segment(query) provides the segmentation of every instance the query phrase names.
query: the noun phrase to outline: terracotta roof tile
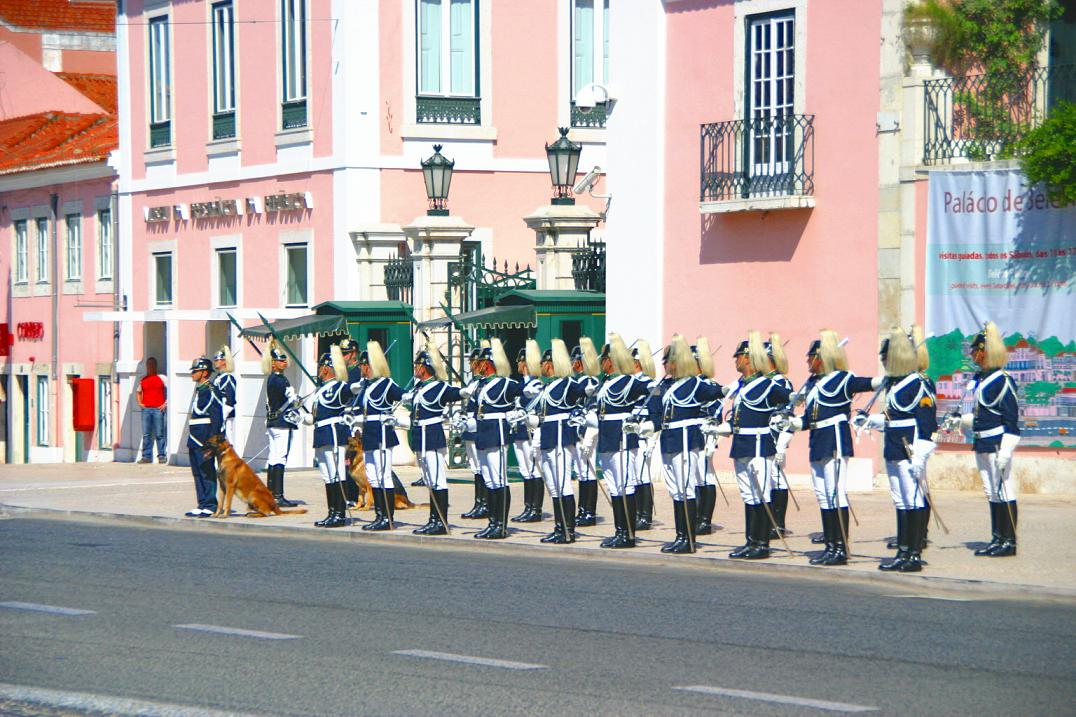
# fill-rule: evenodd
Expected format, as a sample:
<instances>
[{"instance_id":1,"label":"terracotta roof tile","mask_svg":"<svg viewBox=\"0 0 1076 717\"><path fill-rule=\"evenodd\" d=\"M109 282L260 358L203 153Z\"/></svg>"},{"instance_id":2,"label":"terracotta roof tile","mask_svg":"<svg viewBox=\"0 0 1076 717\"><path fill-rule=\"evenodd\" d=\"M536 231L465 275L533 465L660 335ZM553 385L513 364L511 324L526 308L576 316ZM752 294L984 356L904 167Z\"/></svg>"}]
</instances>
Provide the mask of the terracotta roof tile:
<instances>
[{"instance_id":1,"label":"terracotta roof tile","mask_svg":"<svg viewBox=\"0 0 1076 717\"><path fill-rule=\"evenodd\" d=\"M115 34L115 3L98 0L0 0L0 19L11 25L23 28L42 30L62 30L92 32Z\"/></svg>"},{"instance_id":2,"label":"terracotta roof tile","mask_svg":"<svg viewBox=\"0 0 1076 717\"><path fill-rule=\"evenodd\" d=\"M114 115L117 111L117 81L115 76L107 75L71 73L60 72L55 74L109 113Z\"/></svg>"},{"instance_id":3,"label":"terracotta roof tile","mask_svg":"<svg viewBox=\"0 0 1076 717\"><path fill-rule=\"evenodd\" d=\"M116 116L72 114L50 112L0 121L0 176L61 166L102 161L118 146L118 121Z\"/></svg>"}]
</instances>

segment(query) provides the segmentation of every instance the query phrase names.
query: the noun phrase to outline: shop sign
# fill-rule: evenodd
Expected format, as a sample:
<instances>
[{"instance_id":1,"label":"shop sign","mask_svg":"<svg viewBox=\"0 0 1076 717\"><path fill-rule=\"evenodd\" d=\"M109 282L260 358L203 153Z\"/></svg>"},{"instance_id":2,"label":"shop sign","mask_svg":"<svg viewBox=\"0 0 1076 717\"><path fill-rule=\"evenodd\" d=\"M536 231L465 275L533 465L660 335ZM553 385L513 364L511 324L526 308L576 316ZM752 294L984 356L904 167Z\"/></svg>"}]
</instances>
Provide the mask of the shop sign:
<instances>
[{"instance_id":1,"label":"shop sign","mask_svg":"<svg viewBox=\"0 0 1076 717\"><path fill-rule=\"evenodd\" d=\"M44 326L43 322L21 322L17 324L16 331L18 340L42 340L44 337Z\"/></svg>"},{"instance_id":2,"label":"shop sign","mask_svg":"<svg viewBox=\"0 0 1076 717\"><path fill-rule=\"evenodd\" d=\"M172 207L168 205L155 207L147 207L145 210L145 222L152 223L166 222L170 220L172 215Z\"/></svg>"},{"instance_id":3,"label":"shop sign","mask_svg":"<svg viewBox=\"0 0 1076 717\"><path fill-rule=\"evenodd\" d=\"M191 215L194 219L201 219L225 216L229 217L239 215L240 211L236 200L232 199L218 200L206 202L195 202L190 205Z\"/></svg>"},{"instance_id":4,"label":"shop sign","mask_svg":"<svg viewBox=\"0 0 1076 717\"><path fill-rule=\"evenodd\" d=\"M299 193L279 194L265 196L265 209L268 212L303 209L313 209L313 204L311 194L300 192Z\"/></svg>"}]
</instances>

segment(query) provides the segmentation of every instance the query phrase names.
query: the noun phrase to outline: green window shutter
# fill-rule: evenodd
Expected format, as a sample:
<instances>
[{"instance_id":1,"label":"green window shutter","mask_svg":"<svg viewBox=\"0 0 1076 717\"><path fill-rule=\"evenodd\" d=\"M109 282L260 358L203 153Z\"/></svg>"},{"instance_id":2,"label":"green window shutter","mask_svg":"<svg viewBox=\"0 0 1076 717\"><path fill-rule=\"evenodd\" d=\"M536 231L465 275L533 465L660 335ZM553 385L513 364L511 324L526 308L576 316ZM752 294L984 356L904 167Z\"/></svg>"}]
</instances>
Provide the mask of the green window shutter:
<instances>
[{"instance_id":1,"label":"green window shutter","mask_svg":"<svg viewBox=\"0 0 1076 717\"><path fill-rule=\"evenodd\" d=\"M593 74L594 62L594 0L575 0L573 43L573 96L579 92L585 86L594 82Z\"/></svg>"},{"instance_id":2,"label":"green window shutter","mask_svg":"<svg viewBox=\"0 0 1076 717\"><path fill-rule=\"evenodd\" d=\"M474 11L473 0L450 0L450 50L451 72L450 93L456 95L475 96L475 72Z\"/></svg>"},{"instance_id":3,"label":"green window shutter","mask_svg":"<svg viewBox=\"0 0 1076 717\"><path fill-rule=\"evenodd\" d=\"M424 94L439 94L441 90L441 26L441 0L420 0L419 5L419 93Z\"/></svg>"}]
</instances>

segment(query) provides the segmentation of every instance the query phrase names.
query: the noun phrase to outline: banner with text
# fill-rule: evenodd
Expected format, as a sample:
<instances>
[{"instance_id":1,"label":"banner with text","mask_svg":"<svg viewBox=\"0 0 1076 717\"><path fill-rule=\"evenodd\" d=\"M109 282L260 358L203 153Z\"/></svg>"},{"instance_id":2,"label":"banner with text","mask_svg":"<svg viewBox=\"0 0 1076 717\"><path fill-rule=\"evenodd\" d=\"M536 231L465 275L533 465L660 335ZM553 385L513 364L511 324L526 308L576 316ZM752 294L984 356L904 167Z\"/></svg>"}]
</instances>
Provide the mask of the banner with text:
<instances>
[{"instance_id":1,"label":"banner with text","mask_svg":"<svg viewBox=\"0 0 1076 717\"><path fill-rule=\"evenodd\" d=\"M1076 206L1052 203L1040 186L1029 187L1019 169L987 171L942 171L930 173L926 259L926 329L931 357L930 373L938 385L938 405L942 412L958 406L969 411L973 403L964 390L975 369L968 355L967 342L988 319L996 322L1011 352L1007 369L1017 383L1025 445L1076 446ZM950 436L946 440L963 441L968 437Z\"/></svg>"}]
</instances>

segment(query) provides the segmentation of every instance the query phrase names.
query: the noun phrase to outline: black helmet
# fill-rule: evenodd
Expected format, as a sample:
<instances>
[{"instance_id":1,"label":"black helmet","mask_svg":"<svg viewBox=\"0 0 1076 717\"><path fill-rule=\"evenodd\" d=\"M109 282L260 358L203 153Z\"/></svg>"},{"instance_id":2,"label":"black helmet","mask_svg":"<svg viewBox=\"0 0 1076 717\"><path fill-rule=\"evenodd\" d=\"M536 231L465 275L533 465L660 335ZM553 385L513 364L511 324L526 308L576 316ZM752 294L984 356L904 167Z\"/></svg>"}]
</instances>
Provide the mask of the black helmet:
<instances>
[{"instance_id":1,"label":"black helmet","mask_svg":"<svg viewBox=\"0 0 1076 717\"><path fill-rule=\"evenodd\" d=\"M736 358L740 356L749 354L749 340L742 340L738 345L733 355L733 358Z\"/></svg>"},{"instance_id":2,"label":"black helmet","mask_svg":"<svg viewBox=\"0 0 1076 717\"><path fill-rule=\"evenodd\" d=\"M190 369L189 373L193 374L198 371L203 371L211 372L213 368L210 360L204 357L200 357L193 360Z\"/></svg>"},{"instance_id":3,"label":"black helmet","mask_svg":"<svg viewBox=\"0 0 1076 717\"><path fill-rule=\"evenodd\" d=\"M820 356L821 343L820 339L814 339L810 345L806 354L807 357L810 358Z\"/></svg>"},{"instance_id":4,"label":"black helmet","mask_svg":"<svg viewBox=\"0 0 1076 717\"><path fill-rule=\"evenodd\" d=\"M356 352L358 349L358 345L356 341L349 337L340 341L338 345L342 353Z\"/></svg>"}]
</instances>

